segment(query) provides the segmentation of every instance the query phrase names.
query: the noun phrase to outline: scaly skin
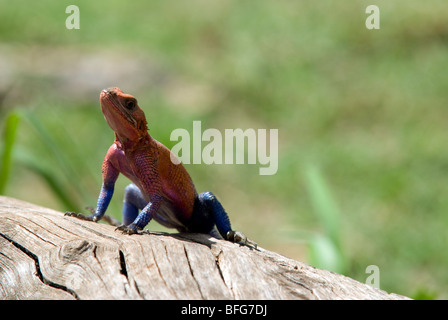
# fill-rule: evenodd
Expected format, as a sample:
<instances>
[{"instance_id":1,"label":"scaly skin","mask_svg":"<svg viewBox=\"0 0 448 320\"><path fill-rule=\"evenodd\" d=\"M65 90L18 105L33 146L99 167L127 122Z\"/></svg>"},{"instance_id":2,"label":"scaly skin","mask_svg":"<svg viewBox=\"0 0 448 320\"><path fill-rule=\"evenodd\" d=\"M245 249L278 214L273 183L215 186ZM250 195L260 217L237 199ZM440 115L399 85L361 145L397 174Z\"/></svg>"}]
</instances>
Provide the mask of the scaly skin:
<instances>
[{"instance_id":1,"label":"scaly skin","mask_svg":"<svg viewBox=\"0 0 448 320\"><path fill-rule=\"evenodd\" d=\"M223 239L257 248L256 243L247 239L241 232L232 231L227 213L215 196L209 192L198 194L190 176L182 164L175 164L170 160L176 157L169 149L148 134L147 122L144 113L133 96L123 93L119 88L110 88L102 91L100 95L101 109L108 124L115 133L115 141L109 149L103 162L102 171L103 182L96 209L92 215L86 216L68 211L66 215L73 216L84 220L97 221L105 217L109 223L115 224L111 218L104 215L112 197L115 183L120 172L134 183L125 189L125 199L123 209L123 224L117 228L127 234L140 233L152 218L165 226L175 228L182 232L204 232L219 237L214 229L215 225Z\"/></svg>"}]
</instances>

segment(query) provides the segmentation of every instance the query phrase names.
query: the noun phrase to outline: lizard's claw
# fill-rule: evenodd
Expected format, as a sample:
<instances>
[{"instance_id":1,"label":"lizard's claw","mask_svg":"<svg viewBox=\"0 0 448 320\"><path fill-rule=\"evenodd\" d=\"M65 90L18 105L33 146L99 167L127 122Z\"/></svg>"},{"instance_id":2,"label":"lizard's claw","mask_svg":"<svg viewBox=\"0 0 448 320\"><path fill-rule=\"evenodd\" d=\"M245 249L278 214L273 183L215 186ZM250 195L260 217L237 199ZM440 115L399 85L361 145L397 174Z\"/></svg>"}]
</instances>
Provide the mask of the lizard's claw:
<instances>
[{"instance_id":1,"label":"lizard's claw","mask_svg":"<svg viewBox=\"0 0 448 320\"><path fill-rule=\"evenodd\" d=\"M65 212L64 216L70 216L75 217L82 220L97 222L97 221L102 220L107 223L111 225L116 227L121 225L120 221L112 217L105 215L104 215L100 218L94 214L95 212L93 208L91 207L87 207L85 208L92 212L92 214L86 216L80 213L72 212Z\"/></svg>"},{"instance_id":2,"label":"lizard's claw","mask_svg":"<svg viewBox=\"0 0 448 320\"><path fill-rule=\"evenodd\" d=\"M231 231L228 232L226 236L227 240L238 244L247 246L251 248L257 249L257 243L249 239L241 232L231 230Z\"/></svg>"},{"instance_id":3,"label":"lizard's claw","mask_svg":"<svg viewBox=\"0 0 448 320\"><path fill-rule=\"evenodd\" d=\"M96 216L92 215L88 215L86 216L80 213L72 212L65 212L64 216L68 216L75 217L82 220L97 222L99 220Z\"/></svg>"},{"instance_id":4,"label":"lizard's claw","mask_svg":"<svg viewBox=\"0 0 448 320\"><path fill-rule=\"evenodd\" d=\"M147 230L143 230L138 227L134 224L126 225L123 224L119 226L114 230L118 230L120 231L124 234L130 234L128 235L137 234L149 234L149 231Z\"/></svg>"}]
</instances>

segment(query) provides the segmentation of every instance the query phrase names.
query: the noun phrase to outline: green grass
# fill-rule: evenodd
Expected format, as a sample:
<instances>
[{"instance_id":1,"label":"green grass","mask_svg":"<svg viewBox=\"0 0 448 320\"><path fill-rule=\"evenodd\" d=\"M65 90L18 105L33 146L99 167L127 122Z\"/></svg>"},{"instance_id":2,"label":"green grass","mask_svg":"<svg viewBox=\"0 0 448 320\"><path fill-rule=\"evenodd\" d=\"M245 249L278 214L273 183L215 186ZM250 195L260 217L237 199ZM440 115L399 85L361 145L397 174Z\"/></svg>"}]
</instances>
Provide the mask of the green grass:
<instances>
[{"instance_id":1,"label":"green grass","mask_svg":"<svg viewBox=\"0 0 448 320\"><path fill-rule=\"evenodd\" d=\"M81 14L81 30L65 30L65 7L74 3L46 0L32 3L4 3L0 12L0 66L5 56L12 60L14 67L4 67L0 84L0 124L2 128L2 174L0 181L5 194L64 210L95 204L101 181L101 161L114 136L98 108L98 93L105 86L117 85L136 95L149 118L150 134L170 147L169 135L174 128L191 128L192 120L203 120L203 128L279 128L279 169L275 176L258 176L258 166L240 165L187 165L199 191L213 190L231 215L232 224L265 247L295 258L334 268L364 283L368 264L380 266L381 289L424 298L447 298L447 267L448 187L447 110L448 64L447 27L448 3L442 0L420 1L375 1L381 11L381 30L369 31L364 27L366 2L360 0L344 3L325 0L317 2L277 1L134 1L130 4L122 1L77 1ZM116 217L120 217L122 190L128 181L120 177L111 209ZM123 74L134 62L150 67L142 74ZM16 131L6 116L17 110L21 114ZM76 78L83 65L79 59L89 66L81 79Z\"/></svg>"},{"instance_id":2,"label":"green grass","mask_svg":"<svg viewBox=\"0 0 448 320\"><path fill-rule=\"evenodd\" d=\"M20 116L16 113L12 112L6 117L4 131L2 137L3 137L1 154L0 175L0 194L4 194L5 190L11 170L12 154L16 136L18 125L20 121Z\"/></svg>"},{"instance_id":3,"label":"green grass","mask_svg":"<svg viewBox=\"0 0 448 320\"><path fill-rule=\"evenodd\" d=\"M343 274L347 272L348 262L344 254L341 242L342 235L341 230L341 219L339 210L327 185L321 173L315 165L309 165L306 169L305 174L306 180L306 184L313 207L313 211L316 215L320 224L323 228L323 232L312 236L309 241L310 243L310 255L309 262L314 266Z\"/></svg>"}]
</instances>

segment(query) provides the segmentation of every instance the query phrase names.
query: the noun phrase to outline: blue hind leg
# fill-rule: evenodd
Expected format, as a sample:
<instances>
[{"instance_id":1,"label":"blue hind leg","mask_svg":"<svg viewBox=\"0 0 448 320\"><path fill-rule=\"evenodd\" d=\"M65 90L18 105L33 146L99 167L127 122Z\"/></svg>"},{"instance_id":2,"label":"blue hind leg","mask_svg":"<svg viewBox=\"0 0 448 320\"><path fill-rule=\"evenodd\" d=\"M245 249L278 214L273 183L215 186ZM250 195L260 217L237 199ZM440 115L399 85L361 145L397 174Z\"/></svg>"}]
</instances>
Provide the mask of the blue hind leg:
<instances>
[{"instance_id":1,"label":"blue hind leg","mask_svg":"<svg viewBox=\"0 0 448 320\"><path fill-rule=\"evenodd\" d=\"M204 210L209 218L213 221L222 237L223 238L229 241L234 242L256 248L257 244L246 237L243 233L236 231L232 230L230 222L228 215L223 207L219 201L213 193L209 192L204 192L200 194L199 193L198 198L201 208L200 210ZM213 228L210 232L211 236L215 232Z\"/></svg>"}]
</instances>

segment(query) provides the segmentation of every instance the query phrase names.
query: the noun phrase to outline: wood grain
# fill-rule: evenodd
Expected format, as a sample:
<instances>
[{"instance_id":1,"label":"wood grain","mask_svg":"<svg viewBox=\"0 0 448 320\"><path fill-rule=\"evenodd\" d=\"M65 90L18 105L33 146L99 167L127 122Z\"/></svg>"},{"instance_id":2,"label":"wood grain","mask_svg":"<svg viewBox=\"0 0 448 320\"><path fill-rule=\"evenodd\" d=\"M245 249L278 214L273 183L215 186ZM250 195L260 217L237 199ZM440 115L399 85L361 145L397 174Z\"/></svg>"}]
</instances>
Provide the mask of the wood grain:
<instances>
[{"instance_id":1,"label":"wood grain","mask_svg":"<svg viewBox=\"0 0 448 320\"><path fill-rule=\"evenodd\" d=\"M318 269L261 248L254 250L201 234L160 234L124 235L108 225L84 221L71 217L66 217L63 213L7 197L0 197L0 299L199 299L407 299L402 296L390 294L336 273Z\"/></svg>"}]
</instances>

